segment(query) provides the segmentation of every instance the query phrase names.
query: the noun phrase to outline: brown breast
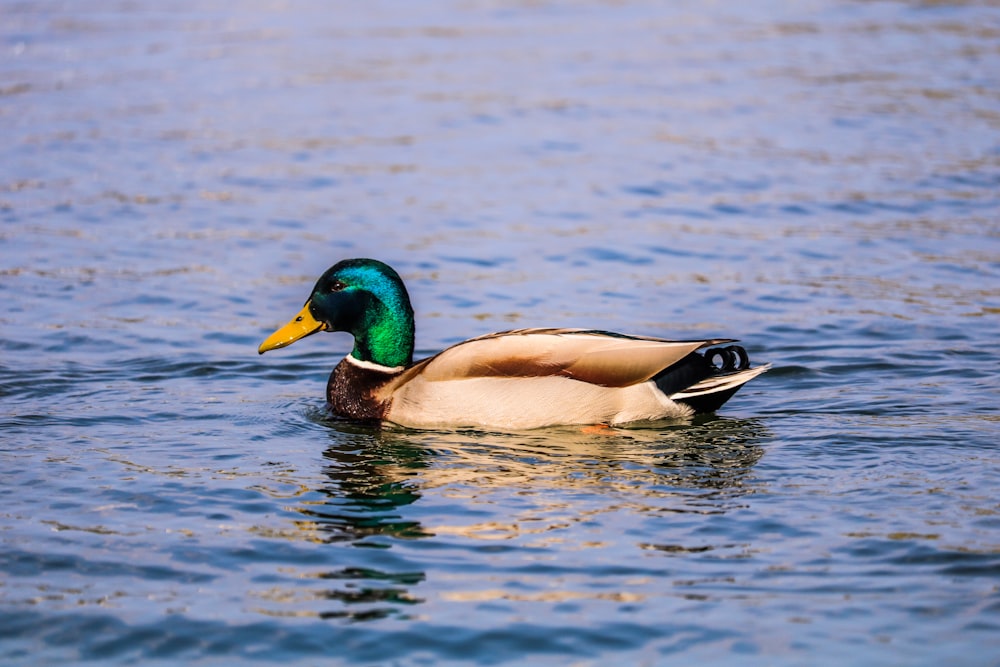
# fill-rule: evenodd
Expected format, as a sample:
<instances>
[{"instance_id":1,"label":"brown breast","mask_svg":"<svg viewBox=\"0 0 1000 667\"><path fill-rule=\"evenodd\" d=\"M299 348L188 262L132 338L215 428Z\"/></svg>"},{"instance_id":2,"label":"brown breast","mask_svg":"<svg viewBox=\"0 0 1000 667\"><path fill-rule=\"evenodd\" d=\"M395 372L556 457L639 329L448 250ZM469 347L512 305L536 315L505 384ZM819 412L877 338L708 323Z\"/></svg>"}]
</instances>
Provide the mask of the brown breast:
<instances>
[{"instance_id":1,"label":"brown breast","mask_svg":"<svg viewBox=\"0 0 1000 667\"><path fill-rule=\"evenodd\" d=\"M387 373L357 365L345 358L332 371L327 384L327 399L334 413L341 416L361 420L380 420L385 418L392 400L380 400L375 397L377 391L399 373Z\"/></svg>"}]
</instances>

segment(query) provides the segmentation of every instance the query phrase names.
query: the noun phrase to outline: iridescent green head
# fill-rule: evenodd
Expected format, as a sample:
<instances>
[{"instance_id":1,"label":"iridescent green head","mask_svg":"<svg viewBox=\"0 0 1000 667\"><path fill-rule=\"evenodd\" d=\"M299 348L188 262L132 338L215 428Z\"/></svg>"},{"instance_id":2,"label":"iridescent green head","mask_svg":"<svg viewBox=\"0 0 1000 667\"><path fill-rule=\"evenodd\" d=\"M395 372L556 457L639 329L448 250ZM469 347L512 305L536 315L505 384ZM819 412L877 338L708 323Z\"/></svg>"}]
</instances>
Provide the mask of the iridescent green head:
<instances>
[{"instance_id":1,"label":"iridescent green head","mask_svg":"<svg viewBox=\"0 0 1000 667\"><path fill-rule=\"evenodd\" d=\"M299 339L321 330L349 332L354 336L355 344L351 355L359 360L390 367L405 366L411 364L414 344L414 329L413 312L407 292L399 275L388 265L373 259L351 259L341 261L326 271L319 279L300 313L293 320L270 336L259 348L259 353L288 345Z\"/></svg>"}]
</instances>

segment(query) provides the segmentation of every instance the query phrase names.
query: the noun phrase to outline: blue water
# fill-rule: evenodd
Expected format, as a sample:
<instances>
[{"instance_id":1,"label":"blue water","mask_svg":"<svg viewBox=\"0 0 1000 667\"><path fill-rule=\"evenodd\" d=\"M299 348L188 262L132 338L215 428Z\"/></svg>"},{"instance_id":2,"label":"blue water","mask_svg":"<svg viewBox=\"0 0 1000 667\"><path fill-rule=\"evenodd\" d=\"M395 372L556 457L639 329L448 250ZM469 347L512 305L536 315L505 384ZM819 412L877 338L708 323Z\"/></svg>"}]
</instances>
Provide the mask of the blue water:
<instances>
[{"instance_id":1,"label":"blue water","mask_svg":"<svg viewBox=\"0 0 1000 667\"><path fill-rule=\"evenodd\" d=\"M271 664L1000 665L1000 8L990 3L845 1L710 3L441 1L172 3L0 2L0 520L0 660L4 665ZM400 270L415 302L419 355L488 331L525 326L585 326L663 337L735 337L773 370L745 387L714 418L594 434L561 428L518 434L380 429L328 419L322 399L327 373L352 344L346 334L322 334L259 358L258 342L297 312L317 276L336 260L375 256Z\"/></svg>"}]
</instances>

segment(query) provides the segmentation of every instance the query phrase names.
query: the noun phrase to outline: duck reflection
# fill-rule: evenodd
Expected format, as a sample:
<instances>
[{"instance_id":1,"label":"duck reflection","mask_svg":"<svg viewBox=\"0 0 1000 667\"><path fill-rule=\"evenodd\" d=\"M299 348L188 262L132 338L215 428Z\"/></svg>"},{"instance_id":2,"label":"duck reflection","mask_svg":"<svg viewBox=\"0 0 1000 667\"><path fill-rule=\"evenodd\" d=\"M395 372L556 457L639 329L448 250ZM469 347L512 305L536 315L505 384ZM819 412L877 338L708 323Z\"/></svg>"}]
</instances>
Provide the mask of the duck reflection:
<instances>
[{"instance_id":1,"label":"duck reflection","mask_svg":"<svg viewBox=\"0 0 1000 667\"><path fill-rule=\"evenodd\" d=\"M383 572L369 568L356 568L352 567L318 575L318 578L325 581L338 580L343 582L343 588L326 589L316 597L341 603L341 609L320 611L317 615L322 618L346 618L357 621L374 620L399 615L399 609L424 602L421 598L414 597L410 592L410 588L425 580L424 572L400 573Z\"/></svg>"},{"instance_id":2,"label":"duck reflection","mask_svg":"<svg viewBox=\"0 0 1000 667\"><path fill-rule=\"evenodd\" d=\"M417 478L419 472L427 468L427 453L415 448L405 440L364 425L342 422L332 422L331 443L322 455L328 462L323 471L330 483L318 489L326 498L301 506L298 511L312 520L307 524L321 540L328 542L350 541L362 546L389 546L388 542L365 539L381 536L398 539L409 539L429 536L416 520L404 520L398 510L415 502L420 496Z\"/></svg>"},{"instance_id":3,"label":"duck reflection","mask_svg":"<svg viewBox=\"0 0 1000 667\"><path fill-rule=\"evenodd\" d=\"M436 539L435 549L475 549L489 541L517 539L517 546L566 548L569 541L580 540L572 549L600 545L606 512L719 514L738 506L739 499L754 488L750 471L764 453L760 443L769 436L760 421L708 417L685 423L626 429L552 429L518 434L462 431L415 431L337 421L327 422L330 443L324 453L326 481L318 498L301 504L297 509L304 517L298 525L316 541L380 550L394 557L380 560L375 553L347 555L344 560L365 564L312 576L337 586L317 593L316 597L339 602L338 609L320 615L363 620L403 613L406 607L423 602L414 591L425 578L421 565L407 557L412 551L392 549L417 540ZM571 530L576 524L586 524L587 530ZM375 567L388 560L393 567Z\"/></svg>"},{"instance_id":4,"label":"duck reflection","mask_svg":"<svg viewBox=\"0 0 1000 667\"><path fill-rule=\"evenodd\" d=\"M661 448L656 453L656 471L664 481L678 488L693 492L703 499L720 500L719 510L725 511L723 500L740 497L750 490L747 485L753 467L765 453L759 443L769 436L761 422L752 419L736 420L707 417L685 429L666 434Z\"/></svg>"},{"instance_id":5,"label":"duck reflection","mask_svg":"<svg viewBox=\"0 0 1000 667\"><path fill-rule=\"evenodd\" d=\"M466 487L474 497L487 497L491 492L517 489L546 498L559 498L561 491L573 490L598 496L610 494L617 500L626 499L638 504L652 498L661 510L665 498L685 499L692 496L719 501L719 509L725 511L726 501L747 493L745 481L765 450L758 444L768 436L759 420L736 420L711 417L685 423L638 429L551 429L514 435L475 432L437 433L407 433L405 437L412 446L433 454L417 483L423 492L443 487Z\"/></svg>"},{"instance_id":6,"label":"duck reflection","mask_svg":"<svg viewBox=\"0 0 1000 667\"><path fill-rule=\"evenodd\" d=\"M303 517L295 522L300 534L311 541L385 550L399 541L432 536L416 520L404 517L401 511L421 498L416 477L427 467L427 453L415 448L405 440L366 425L340 421L332 422L315 419L329 427L329 445L322 455L327 462L322 471L327 482L321 485L311 499L302 501L294 509ZM323 618L368 621L391 617L406 617L406 609L424 601L411 591L425 579L425 573L418 568L410 568L401 558L381 559L376 555L345 552L337 559L349 563L338 569L309 573L300 576L322 583L308 586L310 593L293 595L282 601L301 606L305 598L314 610L305 613ZM388 559L392 566L377 567ZM325 602L336 603L331 610Z\"/></svg>"},{"instance_id":7,"label":"duck reflection","mask_svg":"<svg viewBox=\"0 0 1000 667\"><path fill-rule=\"evenodd\" d=\"M572 500L564 492L577 491L595 499L610 499L639 508L648 503L657 511L725 512L737 499L751 490L747 483L752 468L765 452L759 443L768 436L763 425L755 419L738 420L708 417L689 422L641 429L549 429L517 434L470 431L441 432L369 427L345 422L329 422L331 443L323 455L330 462L323 471L331 483L321 490L326 500L300 510L316 521L313 527L328 541L352 541L361 546L389 546L392 539L414 539L441 534L442 526L427 523L435 513L402 511L432 490L451 499L468 499L473 503L500 493L544 498L546 502L572 506Z\"/></svg>"}]
</instances>

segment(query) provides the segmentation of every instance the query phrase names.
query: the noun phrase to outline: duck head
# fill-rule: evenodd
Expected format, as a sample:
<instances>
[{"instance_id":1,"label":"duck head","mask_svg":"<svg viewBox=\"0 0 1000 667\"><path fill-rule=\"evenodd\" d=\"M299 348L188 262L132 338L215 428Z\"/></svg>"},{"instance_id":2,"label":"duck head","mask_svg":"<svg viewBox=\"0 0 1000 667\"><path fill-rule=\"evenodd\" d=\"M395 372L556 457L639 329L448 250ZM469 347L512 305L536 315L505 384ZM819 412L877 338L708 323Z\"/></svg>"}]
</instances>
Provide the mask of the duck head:
<instances>
[{"instance_id":1,"label":"duck head","mask_svg":"<svg viewBox=\"0 0 1000 667\"><path fill-rule=\"evenodd\" d=\"M374 259L349 259L336 263L320 277L300 312L292 320L269 336L258 348L259 354L282 347L320 331L339 331L353 334L355 343L351 355L359 360L389 367L408 366L412 361L414 338L413 312L407 292L397 272L387 265Z\"/></svg>"}]
</instances>

